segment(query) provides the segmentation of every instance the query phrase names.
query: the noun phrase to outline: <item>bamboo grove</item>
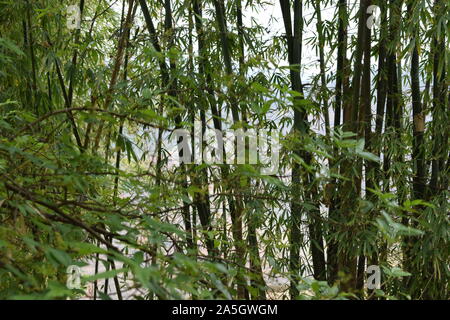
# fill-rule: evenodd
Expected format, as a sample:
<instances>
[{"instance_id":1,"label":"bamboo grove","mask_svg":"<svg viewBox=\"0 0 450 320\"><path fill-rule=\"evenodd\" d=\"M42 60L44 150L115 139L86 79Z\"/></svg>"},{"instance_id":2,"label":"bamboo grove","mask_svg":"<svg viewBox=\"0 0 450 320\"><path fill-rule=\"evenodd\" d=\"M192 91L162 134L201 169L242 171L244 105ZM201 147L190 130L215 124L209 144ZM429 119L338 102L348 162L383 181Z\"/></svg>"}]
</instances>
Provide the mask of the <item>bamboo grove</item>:
<instances>
[{"instance_id":1,"label":"bamboo grove","mask_svg":"<svg viewBox=\"0 0 450 320\"><path fill-rule=\"evenodd\" d=\"M450 105L449 4L447 0L114 0L0 0L0 298L5 299L286 299L449 299L449 125ZM204 135L209 130L266 130L280 134L278 172L270 175L261 174L261 164L214 164L173 161L186 155L173 146L182 139L173 137L177 128L193 132L197 121ZM79 288L67 287L70 266L80 266L84 271ZM379 267L382 282L375 288L368 286L369 266ZM79 26L70 29L72 6L79 15ZM207 147L209 141L200 141L200 147ZM184 143L194 146L194 138Z\"/></svg>"}]
</instances>

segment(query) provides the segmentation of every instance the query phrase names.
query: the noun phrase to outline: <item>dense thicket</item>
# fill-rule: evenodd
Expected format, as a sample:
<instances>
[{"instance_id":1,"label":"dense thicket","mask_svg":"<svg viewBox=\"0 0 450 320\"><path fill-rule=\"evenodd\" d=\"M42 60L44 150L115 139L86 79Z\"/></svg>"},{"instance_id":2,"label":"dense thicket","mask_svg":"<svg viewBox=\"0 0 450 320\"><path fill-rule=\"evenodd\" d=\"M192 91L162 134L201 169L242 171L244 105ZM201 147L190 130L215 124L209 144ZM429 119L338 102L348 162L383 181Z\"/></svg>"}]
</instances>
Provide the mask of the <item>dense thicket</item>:
<instances>
[{"instance_id":1,"label":"dense thicket","mask_svg":"<svg viewBox=\"0 0 450 320\"><path fill-rule=\"evenodd\" d=\"M445 0L288 0L272 1L250 0L78 0L1 0L0 6L0 298L180 299L204 299L344 299L449 299L449 127L450 97L449 2ZM209 148L210 142L175 136L179 129L206 134L212 130L265 130L281 134L279 144L268 151L280 150L278 171L270 175L263 174L263 164L218 164L180 162L188 155L176 143ZM67 288L68 266L84 267L81 289ZM380 288L367 287L367 268L378 265L382 273ZM233 144L216 149L213 155L233 153Z\"/></svg>"}]
</instances>

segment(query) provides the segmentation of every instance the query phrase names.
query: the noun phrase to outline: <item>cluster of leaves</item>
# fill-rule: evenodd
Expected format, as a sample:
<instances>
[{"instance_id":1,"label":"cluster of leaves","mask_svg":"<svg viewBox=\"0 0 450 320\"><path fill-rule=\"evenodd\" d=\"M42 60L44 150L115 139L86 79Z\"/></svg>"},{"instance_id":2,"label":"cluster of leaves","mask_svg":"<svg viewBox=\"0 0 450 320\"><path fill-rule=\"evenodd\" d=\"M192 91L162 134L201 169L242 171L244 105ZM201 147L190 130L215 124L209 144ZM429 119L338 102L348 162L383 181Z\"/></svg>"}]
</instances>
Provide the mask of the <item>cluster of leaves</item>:
<instances>
[{"instance_id":1,"label":"cluster of leaves","mask_svg":"<svg viewBox=\"0 0 450 320\"><path fill-rule=\"evenodd\" d=\"M418 200L411 190L418 163L410 157L414 137L405 111L400 133L388 129L369 140L341 125L323 127L324 105L334 93L325 85L335 83L336 77L329 76L322 87L320 73L311 77L310 87L304 94L292 89L289 77L298 66L285 66L285 58L290 59L283 34L270 34L265 26L255 20L243 27L239 10L264 9L272 5L261 1L232 1L168 0L80 1L82 12L81 30L68 30L66 26L68 1L45 0L35 1L1 1L0 6L0 229L0 298L53 299L78 298L181 299L288 298L297 299L407 298L448 297L450 238L448 223L448 189ZM267 129L281 133L279 175L262 176L259 165L174 164L174 129L194 130L194 120L200 120L205 127ZM377 290L351 291L344 283L348 274L331 275L331 244L338 244L333 255L362 259L362 271L371 262L383 266L382 287ZM314 49L329 45L325 72L334 70L338 15L321 26L321 34L305 40L305 46ZM426 41L445 33L427 12L426 0L415 7L424 25L434 27L421 37ZM427 161L432 163L441 152L448 155L439 175L444 182L449 169L448 152L443 141L444 150L426 147ZM325 275L317 276L314 250L318 238L325 243L320 254L327 259ZM78 266L85 270L80 289L69 289L69 266ZM413 31L411 22L395 44L404 46L399 61L412 49L406 43ZM292 131L299 108L307 115L308 132ZM421 66L424 80L432 78L432 54ZM306 1L305 8L328 8L337 1ZM446 116L439 120L439 113L427 127L445 128ZM292 246L298 246L300 265L293 264ZM289 293L288 285L277 286L277 278L296 284ZM379 184L367 185L372 174L381 177ZM318 12L304 21L313 28ZM297 168L302 182L298 187L293 168ZM406 91L402 93L405 109L410 98ZM291 237L297 223L301 234L296 238ZM424 138L431 141L435 131L428 130ZM293 219L295 207L300 213L298 222ZM349 51L358 46L349 40ZM336 207L342 208L335 216L331 215ZM450 65L447 52L443 64ZM220 19L225 17L225 33Z\"/></svg>"}]
</instances>

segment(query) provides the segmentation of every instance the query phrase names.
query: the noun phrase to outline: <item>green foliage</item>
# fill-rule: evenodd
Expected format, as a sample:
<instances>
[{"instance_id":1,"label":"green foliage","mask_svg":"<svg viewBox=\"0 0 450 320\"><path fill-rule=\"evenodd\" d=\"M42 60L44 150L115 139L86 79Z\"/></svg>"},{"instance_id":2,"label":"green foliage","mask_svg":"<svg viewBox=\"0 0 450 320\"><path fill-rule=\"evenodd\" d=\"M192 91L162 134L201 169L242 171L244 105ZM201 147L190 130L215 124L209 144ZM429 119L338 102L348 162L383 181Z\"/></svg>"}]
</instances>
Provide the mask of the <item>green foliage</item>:
<instances>
[{"instance_id":1,"label":"green foliage","mask_svg":"<svg viewBox=\"0 0 450 320\"><path fill-rule=\"evenodd\" d=\"M85 1L80 31L67 29L67 7L73 1L0 1L0 243L0 299L210 299L448 299L450 243L448 195L449 160L448 141L448 29L448 4L438 1L433 10L426 1L407 1L415 6L400 9L401 30L397 31L391 3L385 29L372 32L372 61L382 55L382 43L389 54L395 51L393 65L400 87L398 94L388 90L387 107L373 115L382 79L389 70L369 68L369 107L352 103L367 96L362 90L355 97L349 82L356 82L357 52L361 39L349 37L346 52L356 52L340 71L337 66L338 14L319 23L315 6L324 13L336 5L336 1L305 1L302 5L311 14L304 14L303 56L314 62L292 63L281 18L262 21L252 17L253 10L281 12L278 1L227 1L224 14L214 5L223 1L171 1L171 13L159 1ZM201 121L204 129L226 129L264 130L281 133L279 173L263 176L260 164L178 164L174 129L194 130L194 120ZM410 55L417 45L420 58L419 70L424 131L417 132L411 97ZM369 290L357 281L366 279L365 268L372 264L380 265L383 273L381 289ZM340 124L328 123L337 110L338 76L345 78ZM81 288L69 289L68 266L82 267ZM363 23L349 7L343 18L346 24ZM292 89L293 80L302 77L304 93ZM221 33L220 15L224 15L227 31ZM244 15L243 26L237 10L241 2ZM353 124L348 115L362 109ZM321 29L307 38L307 27ZM149 17L144 16L143 2L149 6ZM374 121L382 121L380 131L376 130ZM389 32L389 39L381 38L381 32Z\"/></svg>"}]
</instances>

